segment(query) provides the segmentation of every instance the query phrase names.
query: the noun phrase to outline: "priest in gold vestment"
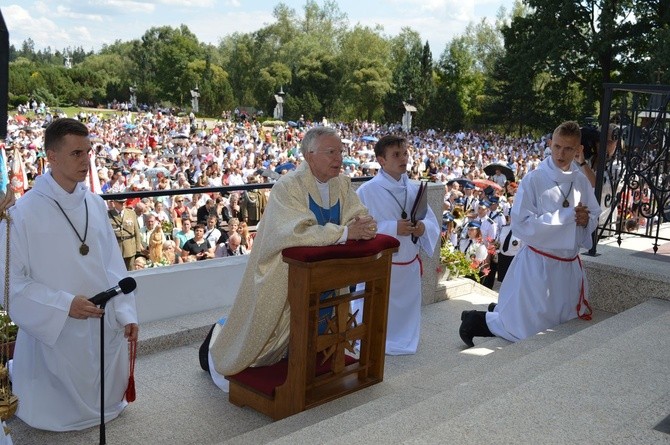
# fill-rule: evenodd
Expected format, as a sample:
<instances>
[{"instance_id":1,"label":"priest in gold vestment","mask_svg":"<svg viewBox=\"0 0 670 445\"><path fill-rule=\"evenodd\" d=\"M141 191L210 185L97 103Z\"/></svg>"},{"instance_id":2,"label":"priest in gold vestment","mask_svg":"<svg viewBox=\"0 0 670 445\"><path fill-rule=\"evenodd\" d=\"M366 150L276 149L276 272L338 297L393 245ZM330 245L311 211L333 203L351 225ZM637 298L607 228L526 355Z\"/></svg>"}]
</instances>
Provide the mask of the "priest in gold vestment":
<instances>
[{"instance_id":1,"label":"priest in gold vestment","mask_svg":"<svg viewBox=\"0 0 670 445\"><path fill-rule=\"evenodd\" d=\"M315 127L306 132L301 145L301 151L305 161L294 171L282 177L272 189L266 210L260 222L252 251L234 304L226 321L216 325L209 343L208 369L216 385L227 391L227 381L222 377L235 374L250 366L265 366L278 362L286 355L289 337L290 313L287 297L288 287L288 265L283 262L281 253L284 248L299 246L322 246L340 243L350 239L372 239L376 234L377 224L368 214L352 187L349 178L340 174L342 163L342 143L336 131L328 127Z\"/></svg>"}]
</instances>

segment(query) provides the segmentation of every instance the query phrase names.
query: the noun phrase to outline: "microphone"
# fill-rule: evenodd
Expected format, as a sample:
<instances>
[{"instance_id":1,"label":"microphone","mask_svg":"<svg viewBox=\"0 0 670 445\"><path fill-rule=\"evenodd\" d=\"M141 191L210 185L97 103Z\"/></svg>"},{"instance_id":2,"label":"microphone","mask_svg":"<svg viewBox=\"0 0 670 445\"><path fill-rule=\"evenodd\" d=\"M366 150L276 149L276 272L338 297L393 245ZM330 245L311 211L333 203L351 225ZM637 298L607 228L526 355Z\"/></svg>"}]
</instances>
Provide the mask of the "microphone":
<instances>
[{"instance_id":1,"label":"microphone","mask_svg":"<svg viewBox=\"0 0 670 445\"><path fill-rule=\"evenodd\" d=\"M121 293L126 294L131 292L135 290L137 284L135 279L131 277L127 277L119 281L118 285L100 293L89 299L93 303L97 306L106 304L111 298Z\"/></svg>"}]
</instances>

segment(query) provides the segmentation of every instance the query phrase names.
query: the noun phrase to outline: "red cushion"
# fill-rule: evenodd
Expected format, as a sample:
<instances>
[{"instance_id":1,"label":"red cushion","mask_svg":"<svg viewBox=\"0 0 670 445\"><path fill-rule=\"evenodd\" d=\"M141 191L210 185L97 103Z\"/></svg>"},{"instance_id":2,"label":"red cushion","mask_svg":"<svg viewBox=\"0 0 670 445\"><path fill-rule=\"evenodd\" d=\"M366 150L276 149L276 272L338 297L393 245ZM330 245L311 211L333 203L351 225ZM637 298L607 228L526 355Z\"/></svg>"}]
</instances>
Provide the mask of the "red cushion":
<instances>
[{"instance_id":1,"label":"red cushion","mask_svg":"<svg viewBox=\"0 0 670 445\"><path fill-rule=\"evenodd\" d=\"M249 367L237 374L225 377L229 380L234 381L254 389L270 397L274 396L275 388L283 384L287 378L288 360L286 357L278 363L269 366L257 367ZM317 376L322 375L330 371L332 359L330 359L321 365L321 353L317 357L315 374ZM357 360L345 354L345 367L358 361Z\"/></svg>"},{"instance_id":2,"label":"red cushion","mask_svg":"<svg viewBox=\"0 0 670 445\"><path fill-rule=\"evenodd\" d=\"M303 262L313 262L331 259L360 258L374 255L384 250L391 248L398 248L399 242L396 238L382 234L378 234L373 240L349 240L342 244L322 246L293 247L284 249L282 253L284 257Z\"/></svg>"}]
</instances>

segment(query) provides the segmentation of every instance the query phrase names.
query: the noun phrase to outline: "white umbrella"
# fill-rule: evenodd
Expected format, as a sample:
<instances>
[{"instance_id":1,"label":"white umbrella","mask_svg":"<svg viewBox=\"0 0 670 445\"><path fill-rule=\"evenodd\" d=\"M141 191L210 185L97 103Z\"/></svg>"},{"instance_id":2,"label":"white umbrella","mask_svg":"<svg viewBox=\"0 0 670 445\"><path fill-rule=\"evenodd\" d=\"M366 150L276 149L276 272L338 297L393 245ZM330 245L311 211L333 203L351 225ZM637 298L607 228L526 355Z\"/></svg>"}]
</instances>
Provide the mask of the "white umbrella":
<instances>
[{"instance_id":1,"label":"white umbrella","mask_svg":"<svg viewBox=\"0 0 670 445\"><path fill-rule=\"evenodd\" d=\"M373 162L366 162L362 164L361 165L362 168L367 169L377 169L377 170L381 168L380 164L376 161L371 161Z\"/></svg>"}]
</instances>

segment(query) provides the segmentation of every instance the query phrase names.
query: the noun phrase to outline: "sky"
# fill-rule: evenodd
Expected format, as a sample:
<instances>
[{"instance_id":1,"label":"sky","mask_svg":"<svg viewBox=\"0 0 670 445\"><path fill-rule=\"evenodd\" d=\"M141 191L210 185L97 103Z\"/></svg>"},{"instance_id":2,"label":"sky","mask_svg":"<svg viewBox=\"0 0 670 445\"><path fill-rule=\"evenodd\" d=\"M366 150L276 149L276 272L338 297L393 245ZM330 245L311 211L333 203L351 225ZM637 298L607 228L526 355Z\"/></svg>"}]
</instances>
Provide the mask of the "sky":
<instances>
[{"instance_id":1,"label":"sky","mask_svg":"<svg viewBox=\"0 0 670 445\"><path fill-rule=\"evenodd\" d=\"M52 51L81 46L85 51L97 51L105 44L111 44L117 40L126 41L140 38L150 27L163 26L179 27L183 23L203 42L216 45L224 37L235 32L249 33L274 22L273 10L280 0L61 0L0 0L0 8L9 32L10 43L18 49L27 38L33 39L36 51L50 46ZM452 38L462 34L469 23L476 23L485 17L493 23L501 6L509 13L515 0L339 0L338 4L341 12L347 13L350 28L359 23L366 26L382 25L386 36L396 36L404 26L419 32L423 41L428 40L434 57L439 56ZM283 2L302 16L306 0L284 0ZM317 0L318 5L323 5L323 0Z\"/></svg>"}]
</instances>

